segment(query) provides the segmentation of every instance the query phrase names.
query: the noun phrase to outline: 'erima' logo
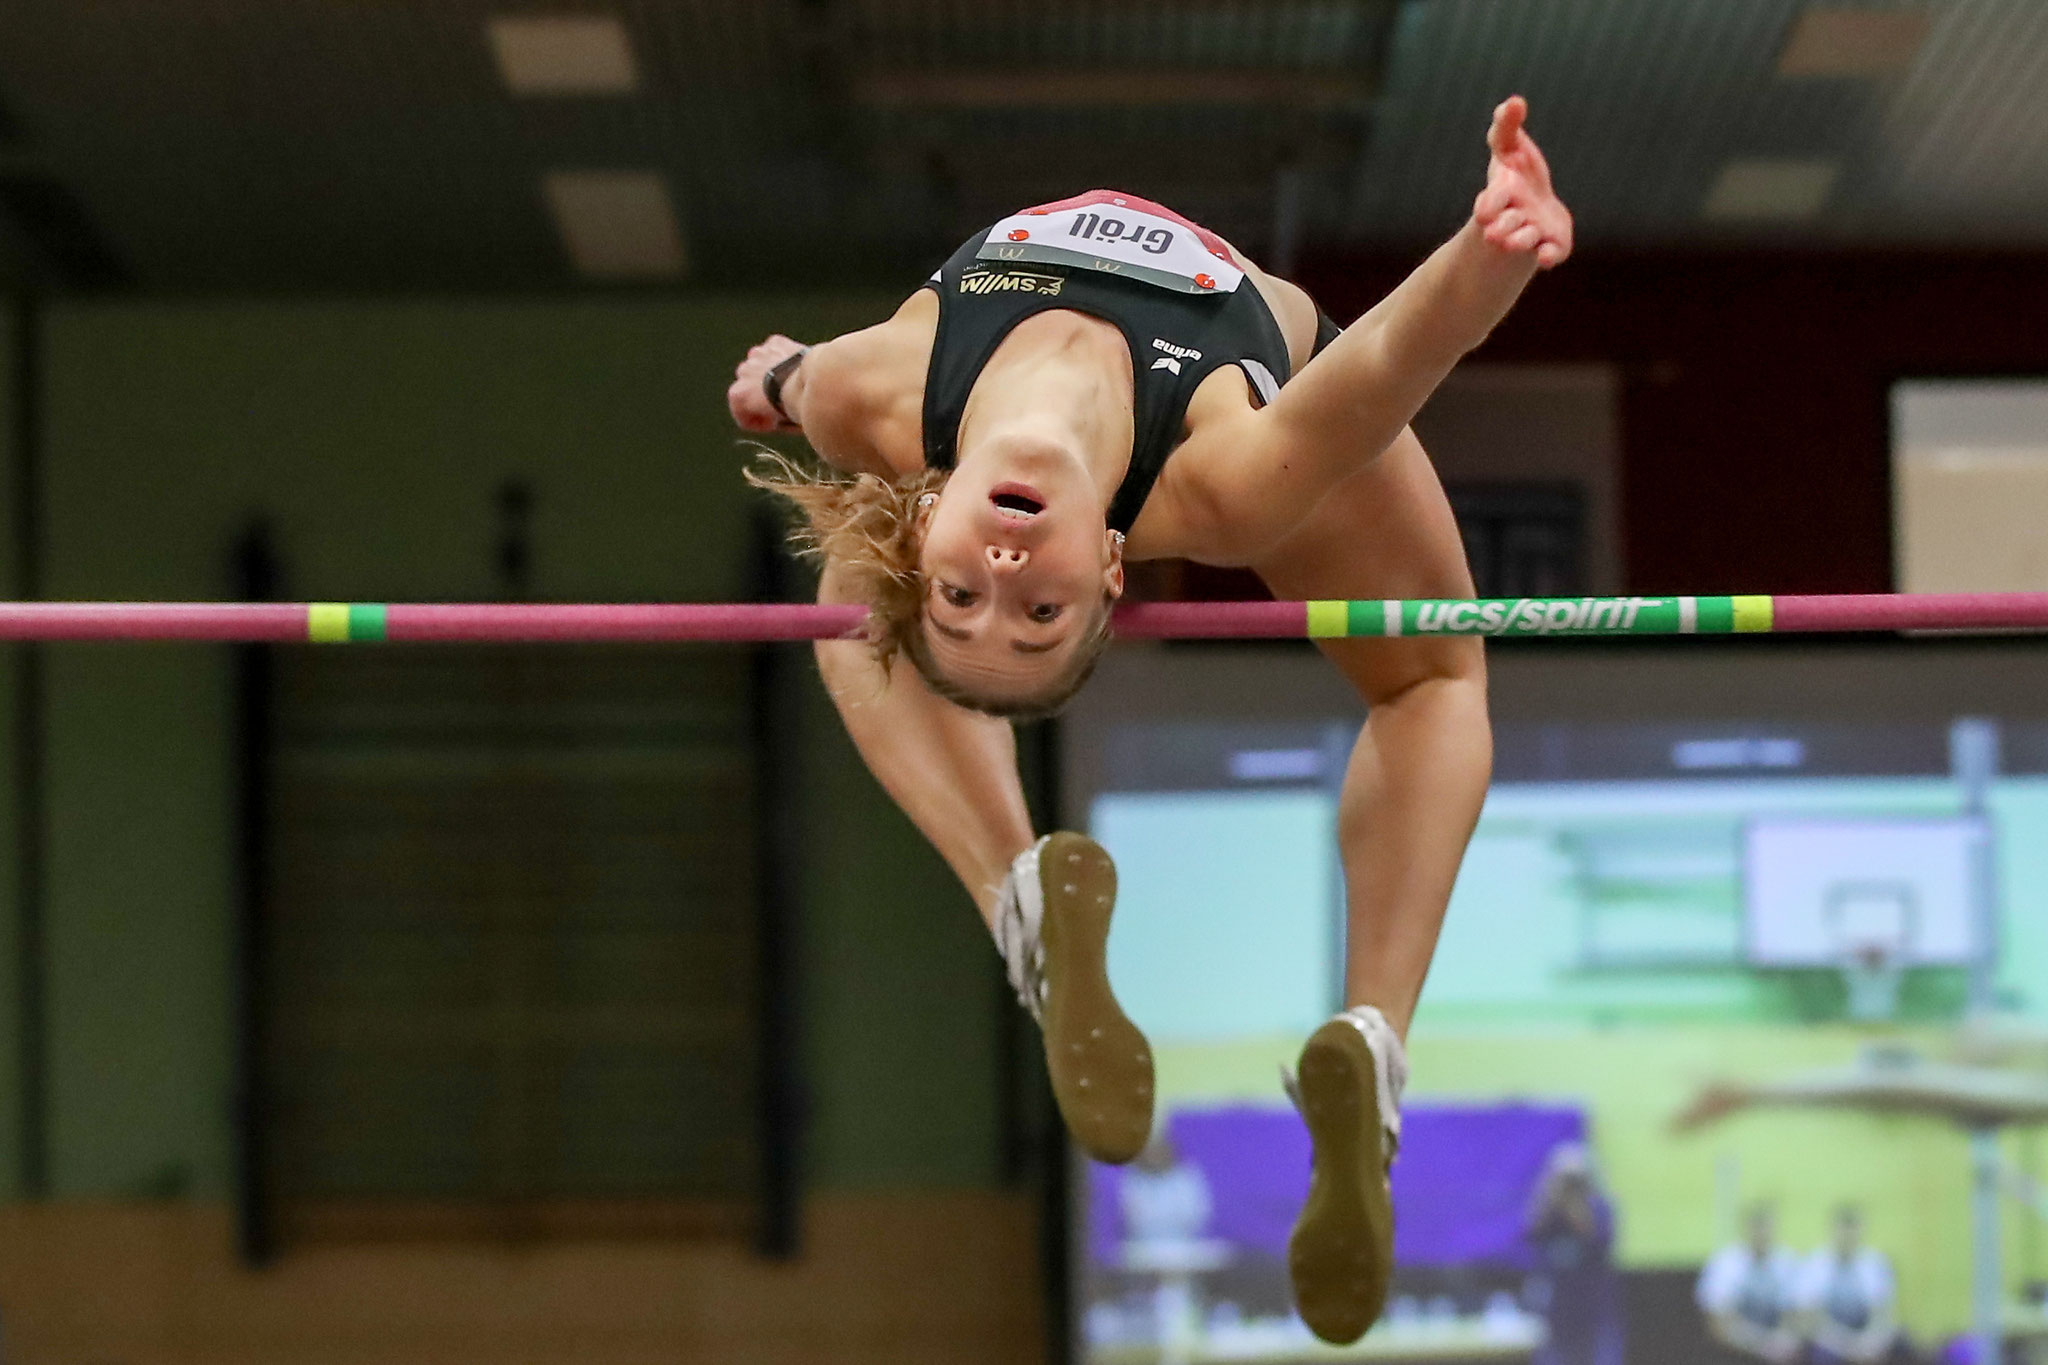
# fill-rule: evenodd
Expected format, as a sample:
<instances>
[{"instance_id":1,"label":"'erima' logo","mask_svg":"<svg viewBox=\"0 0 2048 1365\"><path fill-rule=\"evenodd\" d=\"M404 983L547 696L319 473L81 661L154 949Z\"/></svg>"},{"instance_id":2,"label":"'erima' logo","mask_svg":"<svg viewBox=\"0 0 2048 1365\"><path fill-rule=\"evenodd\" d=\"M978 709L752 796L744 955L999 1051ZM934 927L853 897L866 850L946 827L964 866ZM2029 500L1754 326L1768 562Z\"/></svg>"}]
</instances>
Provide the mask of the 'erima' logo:
<instances>
[{"instance_id":1,"label":"'erima' logo","mask_svg":"<svg viewBox=\"0 0 2048 1365\"><path fill-rule=\"evenodd\" d=\"M1026 292L1051 296L1059 294L1064 283L1063 277L1018 270L998 270L976 269L963 273L958 288L963 294L988 295L1003 292Z\"/></svg>"},{"instance_id":2,"label":"'erima' logo","mask_svg":"<svg viewBox=\"0 0 2048 1365\"><path fill-rule=\"evenodd\" d=\"M1167 370L1175 374L1181 373L1181 360L1199 360L1203 354L1198 350L1176 345L1155 337L1150 344L1154 348L1168 354L1154 361L1150 368L1154 370Z\"/></svg>"}]
</instances>

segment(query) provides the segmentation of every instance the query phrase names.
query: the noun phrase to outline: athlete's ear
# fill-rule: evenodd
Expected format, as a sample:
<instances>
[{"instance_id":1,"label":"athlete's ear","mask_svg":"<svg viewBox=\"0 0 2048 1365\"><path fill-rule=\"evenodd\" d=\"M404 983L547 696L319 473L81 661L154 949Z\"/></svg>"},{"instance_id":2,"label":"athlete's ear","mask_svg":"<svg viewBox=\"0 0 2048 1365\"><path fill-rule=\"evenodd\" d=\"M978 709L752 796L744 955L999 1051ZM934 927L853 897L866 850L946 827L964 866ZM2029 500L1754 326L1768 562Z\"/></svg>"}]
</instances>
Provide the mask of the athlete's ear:
<instances>
[{"instance_id":1,"label":"athlete's ear","mask_svg":"<svg viewBox=\"0 0 2048 1365\"><path fill-rule=\"evenodd\" d=\"M1125 590L1124 550L1125 534L1111 529L1107 534L1109 557L1104 572L1104 588L1108 596L1113 600L1121 597Z\"/></svg>"}]
</instances>

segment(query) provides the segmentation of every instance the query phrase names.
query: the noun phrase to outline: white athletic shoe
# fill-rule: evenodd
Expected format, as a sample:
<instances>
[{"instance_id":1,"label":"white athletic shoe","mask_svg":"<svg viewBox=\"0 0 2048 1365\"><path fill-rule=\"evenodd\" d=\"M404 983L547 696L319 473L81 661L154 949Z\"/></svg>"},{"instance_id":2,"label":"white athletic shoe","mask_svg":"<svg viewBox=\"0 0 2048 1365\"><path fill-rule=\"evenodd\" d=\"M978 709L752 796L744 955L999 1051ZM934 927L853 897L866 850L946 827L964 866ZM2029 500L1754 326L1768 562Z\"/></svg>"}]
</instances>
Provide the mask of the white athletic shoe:
<instances>
[{"instance_id":1,"label":"white athletic shoe","mask_svg":"<svg viewBox=\"0 0 2048 1365\"><path fill-rule=\"evenodd\" d=\"M1388 1177L1400 1141L1400 1101L1408 1075L1402 1041L1377 1009L1362 1005L1339 1014L1316 1030L1303 1047L1296 1077L1282 1077L1312 1136L1313 1158L1308 1196L1289 1240L1289 1262L1296 1303L1304 1322L1323 1340L1342 1345L1359 1339L1382 1312L1393 1267L1393 1218Z\"/></svg>"},{"instance_id":2,"label":"white athletic shoe","mask_svg":"<svg viewBox=\"0 0 2048 1365\"><path fill-rule=\"evenodd\" d=\"M1106 968L1106 947L1116 888L1115 869L1106 851L1084 835L1061 833L1045 837L1015 860L997 896L996 935L1010 982L1022 1005L1040 1024L1050 1078L1063 1119L1081 1147L1097 1160L1120 1163L1133 1159L1151 1135L1154 1074L1150 1045L1114 999Z\"/></svg>"}]
</instances>

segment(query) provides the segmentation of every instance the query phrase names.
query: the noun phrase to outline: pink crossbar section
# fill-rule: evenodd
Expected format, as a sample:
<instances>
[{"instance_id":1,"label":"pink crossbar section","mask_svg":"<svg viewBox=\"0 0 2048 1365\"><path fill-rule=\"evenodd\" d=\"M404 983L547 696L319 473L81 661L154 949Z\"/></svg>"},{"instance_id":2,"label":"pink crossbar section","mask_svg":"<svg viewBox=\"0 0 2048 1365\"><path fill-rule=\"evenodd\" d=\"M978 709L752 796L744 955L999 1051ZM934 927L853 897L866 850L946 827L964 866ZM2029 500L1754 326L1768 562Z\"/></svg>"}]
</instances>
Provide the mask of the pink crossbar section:
<instances>
[{"instance_id":1,"label":"pink crossbar section","mask_svg":"<svg viewBox=\"0 0 2048 1365\"><path fill-rule=\"evenodd\" d=\"M1844 632L1922 630L1979 631L2048 629L2048 593L1952 593L1779 596L1773 599L1772 631L1777 632Z\"/></svg>"},{"instance_id":2,"label":"pink crossbar section","mask_svg":"<svg viewBox=\"0 0 2048 1365\"><path fill-rule=\"evenodd\" d=\"M387 638L396 641L543 641L554 640L675 641L770 641L853 637L859 634L866 611L852 606L804 604L508 605L486 604L391 604L387 610ZM1306 606L1299 602L1188 602L1130 604L1117 611L1116 632L1125 639L1210 638L1299 638L1306 635Z\"/></svg>"},{"instance_id":3,"label":"pink crossbar section","mask_svg":"<svg viewBox=\"0 0 2048 1365\"><path fill-rule=\"evenodd\" d=\"M760 641L846 638L858 634L865 613L860 607L800 604L399 604L386 608L386 638L395 641L620 641ZM250 641L303 642L309 630L306 604L196 603L0 602L0 640ZM1788 596L1773 598L1773 632L1828 632L2048 630L2048 593ZM1299 602L1176 602L1129 604L1117 612L1117 631L1125 639L1300 638L1306 634L1306 604Z\"/></svg>"},{"instance_id":4,"label":"pink crossbar section","mask_svg":"<svg viewBox=\"0 0 2048 1365\"><path fill-rule=\"evenodd\" d=\"M1307 634L1307 605L1299 601L1231 601L1223 602L1166 602L1126 604L1116 611L1114 626L1118 637L1126 639L1304 638Z\"/></svg>"},{"instance_id":5,"label":"pink crossbar section","mask_svg":"<svg viewBox=\"0 0 2048 1365\"><path fill-rule=\"evenodd\" d=\"M307 609L304 604L214 603L36 602L0 602L0 640L261 641L302 642L307 639Z\"/></svg>"},{"instance_id":6,"label":"pink crossbar section","mask_svg":"<svg viewBox=\"0 0 2048 1365\"><path fill-rule=\"evenodd\" d=\"M860 606L804 604L394 604L387 607L387 639L394 641L432 642L606 641L625 642L698 641L753 642L842 638L858 634L867 612Z\"/></svg>"},{"instance_id":7,"label":"pink crossbar section","mask_svg":"<svg viewBox=\"0 0 2048 1365\"><path fill-rule=\"evenodd\" d=\"M386 638L395 642L696 641L786 641L857 636L866 613L858 606L803 604L393 604L386 608ZM308 637L306 604L61 602L0 602L0 640L302 642ZM1300 637L1305 634L1306 611L1302 602L1138 603L1119 610L1116 629L1124 639Z\"/></svg>"}]
</instances>

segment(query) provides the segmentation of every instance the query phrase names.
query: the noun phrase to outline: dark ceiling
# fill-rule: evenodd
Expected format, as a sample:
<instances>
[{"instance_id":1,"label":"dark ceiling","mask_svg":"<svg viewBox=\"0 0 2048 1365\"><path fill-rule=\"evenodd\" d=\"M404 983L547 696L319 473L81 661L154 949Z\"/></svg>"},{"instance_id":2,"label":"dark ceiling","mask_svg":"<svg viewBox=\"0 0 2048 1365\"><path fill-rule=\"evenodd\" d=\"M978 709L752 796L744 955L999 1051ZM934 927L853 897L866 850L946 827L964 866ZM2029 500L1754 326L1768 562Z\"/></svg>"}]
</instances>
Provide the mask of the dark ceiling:
<instances>
[{"instance_id":1,"label":"dark ceiling","mask_svg":"<svg viewBox=\"0 0 2048 1365\"><path fill-rule=\"evenodd\" d=\"M688 261L683 281L713 285L901 282L998 213L1100 184L1135 189L1206 221L1268 261L1338 247L1409 251L1453 229L1480 183L1488 107L1519 89L1589 245L2048 243L2048 5L2032 0L1812 5L1801 0L571 0L557 6L475 0L8 0L0 9L0 285L163 292L525 291L581 287L541 187L549 172L627 169L665 182ZM631 94L535 98L512 95L495 64L486 26L504 13L615 16L640 77Z\"/></svg>"}]
</instances>

